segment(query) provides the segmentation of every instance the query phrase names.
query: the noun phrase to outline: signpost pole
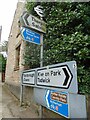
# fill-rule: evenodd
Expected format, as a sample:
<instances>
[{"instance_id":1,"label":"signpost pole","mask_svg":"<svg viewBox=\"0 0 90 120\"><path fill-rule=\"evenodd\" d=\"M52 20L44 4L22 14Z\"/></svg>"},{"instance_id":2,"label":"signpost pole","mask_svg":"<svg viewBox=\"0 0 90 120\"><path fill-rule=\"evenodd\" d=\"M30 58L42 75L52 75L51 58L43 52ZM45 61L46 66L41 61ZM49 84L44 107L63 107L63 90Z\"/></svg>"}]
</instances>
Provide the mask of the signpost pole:
<instances>
[{"instance_id":1,"label":"signpost pole","mask_svg":"<svg viewBox=\"0 0 90 120\"><path fill-rule=\"evenodd\" d=\"M43 67L43 34L41 34L41 42L40 55L40 67ZM40 104L39 110L39 114L40 118L42 118L43 112L43 108Z\"/></svg>"},{"instance_id":2,"label":"signpost pole","mask_svg":"<svg viewBox=\"0 0 90 120\"><path fill-rule=\"evenodd\" d=\"M43 67L43 34L41 34L41 44L40 57L40 67Z\"/></svg>"},{"instance_id":3,"label":"signpost pole","mask_svg":"<svg viewBox=\"0 0 90 120\"><path fill-rule=\"evenodd\" d=\"M23 98L23 90L22 77L22 72L20 72L20 79L21 83L20 88L20 106L22 106Z\"/></svg>"},{"instance_id":4,"label":"signpost pole","mask_svg":"<svg viewBox=\"0 0 90 120\"><path fill-rule=\"evenodd\" d=\"M21 86L20 90L21 88L20 100L20 106L22 106L23 98L23 85L21 85Z\"/></svg>"}]
</instances>

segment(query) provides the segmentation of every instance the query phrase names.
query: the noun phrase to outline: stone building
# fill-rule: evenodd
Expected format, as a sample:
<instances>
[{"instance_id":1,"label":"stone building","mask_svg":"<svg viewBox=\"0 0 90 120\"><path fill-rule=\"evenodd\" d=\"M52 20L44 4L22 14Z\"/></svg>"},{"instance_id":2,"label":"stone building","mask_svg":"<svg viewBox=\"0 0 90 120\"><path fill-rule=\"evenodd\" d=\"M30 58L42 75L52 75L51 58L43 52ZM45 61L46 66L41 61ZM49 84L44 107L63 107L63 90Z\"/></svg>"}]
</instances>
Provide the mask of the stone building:
<instances>
[{"instance_id":1,"label":"stone building","mask_svg":"<svg viewBox=\"0 0 90 120\"><path fill-rule=\"evenodd\" d=\"M19 0L17 4L17 7L15 12L14 17L12 24L10 33L8 39L8 54L6 68L6 77L5 75L6 84L10 87L11 85L11 88L13 88L17 86L18 90L20 91L19 88L18 86L21 86L19 85L20 81L20 71L21 71L25 68L22 65L23 61L23 57L24 45L24 41L23 41L21 36L20 33L20 29L18 23L20 17L24 9L25 2L24 4L23 0ZM18 97L19 99L19 95L20 93L19 91L19 93L16 91L15 90L11 90L14 92L15 91L15 93L14 93L17 97L17 93L18 93Z\"/></svg>"},{"instance_id":2,"label":"stone building","mask_svg":"<svg viewBox=\"0 0 90 120\"><path fill-rule=\"evenodd\" d=\"M0 41L1 43L1 38L2 26L0 26Z\"/></svg>"},{"instance_id":3,"label":"stone building","mask_svg":"<svg viewBox=\"0 0 90 120\"><path fill-rule=\"evenodd\" d=\"M24 69L23 62L23 57L25 45L25 41L23 40L21 35L20 32L20 28L19 23L20 17L25 9L25 0L19 0L17 4L17 6L14 16L10 32L8 39L8 52L7 61L6 68L5 81L5 85L20 101L20 96L21 92L20 94L21 77L21 73ZM24 100L23 98L24 103L28 104L31 107L36 111L37 111L37 115L38 113L38 105L36 105L35 101L34 103L33 92L33 88L31 87L24 87Z\"/></svg>"},{"instance_id":4,"label":"stone building","mask_svg":"<svg viewBox=\"0 0 90 120\"><path fill-rule=\"evenodd\" d=\"M1 41L1 36L2 26L0 26L0 43ZM0 81L2 81L2 73L0 71Z\"/></svg>"}]
</instances>

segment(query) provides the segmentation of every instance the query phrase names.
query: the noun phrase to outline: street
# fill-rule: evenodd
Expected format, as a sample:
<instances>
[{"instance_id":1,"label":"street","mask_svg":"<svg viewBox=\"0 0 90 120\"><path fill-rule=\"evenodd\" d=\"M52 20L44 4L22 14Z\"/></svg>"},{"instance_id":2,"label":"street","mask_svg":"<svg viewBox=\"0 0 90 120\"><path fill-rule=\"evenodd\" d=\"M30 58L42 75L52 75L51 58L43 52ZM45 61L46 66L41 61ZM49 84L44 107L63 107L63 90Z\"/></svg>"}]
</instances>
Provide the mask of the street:
<instances>
[{"instance_id":1,"label":"street","mask_svg":"<svg viewBox=\"0 0 90 120\"><path fill-rule=\"evenodd\" d=\"M1 99L0 100L0 119L5 118L21 118L19 119L24 118L38 118L38 116L31 107L30 109L30 105L28 108L28 106L24 106L20 107L20 104L18 99L13 95L12 94L6 87L5 89L4 83L0 83L0 98L3 98Z\"/></svg>"}]
</instances>

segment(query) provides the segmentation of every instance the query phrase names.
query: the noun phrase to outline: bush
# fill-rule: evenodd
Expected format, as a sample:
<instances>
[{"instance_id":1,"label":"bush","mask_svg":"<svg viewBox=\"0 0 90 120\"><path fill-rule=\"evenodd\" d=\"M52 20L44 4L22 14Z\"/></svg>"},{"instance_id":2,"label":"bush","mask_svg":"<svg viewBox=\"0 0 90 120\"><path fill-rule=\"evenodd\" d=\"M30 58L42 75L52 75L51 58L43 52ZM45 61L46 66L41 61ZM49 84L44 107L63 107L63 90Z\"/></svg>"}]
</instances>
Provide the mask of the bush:
<instances>
[{"instance_id":1,"label":"bush","mask_svg":"<svg viewBox=\"0 0 90 120\"><path fill-rule=\"evenodd\" d=\"M33 6L31 3L27 3L28 8L29 12L33 13L33 15L37 15L36 14L35 12L31 12L33 11L33 7L37 5L37 4L41 4L43 6L45 13L44 21L46 21L47 25L47 31L45 35L44 36L44 66L52 64L60 63L62 62L75 60L77 62L78 70L78 74L79 92L82 93L90 93L89 87L90 85L90 79L89 81L90 75L90 51L90 2L84 3L73 3L55 2L51 3L47 2L48 3L42 2L40 3L33 3ZM25 57L25 64L29 65L31 69L32 68L39 66L40 49L37 45L37 48L36 45L28 45L25 50L30 52L26 53L24 59Z\"/></svg>"}]
</instances>

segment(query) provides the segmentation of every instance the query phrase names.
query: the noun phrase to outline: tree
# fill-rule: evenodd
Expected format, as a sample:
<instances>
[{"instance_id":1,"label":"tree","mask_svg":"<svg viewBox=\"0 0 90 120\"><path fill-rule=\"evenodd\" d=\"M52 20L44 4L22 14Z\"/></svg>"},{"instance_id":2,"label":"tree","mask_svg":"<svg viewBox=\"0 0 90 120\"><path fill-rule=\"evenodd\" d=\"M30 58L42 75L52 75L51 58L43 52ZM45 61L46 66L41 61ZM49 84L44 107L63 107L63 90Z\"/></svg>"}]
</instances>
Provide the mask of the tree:
<instances>
[{"instance_id":1,"label":"tree","mask_svg":"<svg viewBox=\"0 0 90 120\"><path fill-rule=\"evenodd\" d=\"M47 25L47 32L44 36L44 63L45 67L47 65L59 63L67 61L75 60L77 62L78 70L78 76L79 88L79 92L86 93L90 93L89 87L90 85L90 79L89 81L90 75L90 52L90 4L89 2L85 3L73 2L74 3L56 2L51 3L49 2L42 2L40 3L27 3L27 7L29 12L33 13L33 15L37 15L33 12L33 7L37 5L37 4L41 4L43 7L45 12L45 16L44 20L46 21ZM25 54L26 59L27 57L27 64L31 61L32 67L35 67L35 63L37 63L37 67L39 64L39 58L37 61L36 56L39 56L39 52L33 52L32 49L33 48L29 46L25 49L27 49L27 51L32 51L30 54ZM37 50L34 46L33 49L34 51L38 51ZM32 60L35 61L37 62L33 62L32 62ZM37 54L32 54L35 53Z\"/></svg>"},{"instance_id":2,"label":"tree","mask_svg":"<svg viewBox=\"0 0 90 120\"><path fill-rule=\"evenodd\" d=\"M0 46L0 52L4 52L2 51L7 52L8 50L8 41L5 41L1 43Z\"/></svg>"},{"instance_id":3,"label":"tree","mask_svg":"<svg viewBox=\"0 0 90 120\"><path fill-rule=\"evenodd\" d=\"M6 64L6 59L2 56L4 55L0 54L0 72L5 72Z\"/></svg>"},{"instance_id":4,"label":"tree","mask_svg":"<svg viewBox=\"0 0 90 120\"><path fill-rule=\"evenodd\" d=\"M6 66L6 54L4 53L7 53L8 45L8 41L4 41L4 42L0 44L0 72L5 72ZM5 56L4 57L4 55L5 55Z\"/></svg>"}]
</instances>

